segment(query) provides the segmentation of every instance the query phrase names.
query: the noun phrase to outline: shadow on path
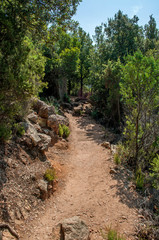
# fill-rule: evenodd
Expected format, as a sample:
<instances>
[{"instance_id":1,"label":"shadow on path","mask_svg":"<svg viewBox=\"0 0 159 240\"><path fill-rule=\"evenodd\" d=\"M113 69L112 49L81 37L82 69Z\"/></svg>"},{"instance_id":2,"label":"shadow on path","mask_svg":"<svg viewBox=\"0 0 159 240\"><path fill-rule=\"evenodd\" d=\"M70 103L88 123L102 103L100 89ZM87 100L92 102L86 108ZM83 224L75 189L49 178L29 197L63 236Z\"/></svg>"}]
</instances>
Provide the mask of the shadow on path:
<instances>
[{"instance_id":1,"label":"shadow on path","mask_svg":"<svg viewBox=\"0 0 159 240\"><path fill-rule=\"evenodd\" d=\"M118 182L111 186L111 188L117 188L117 190L115 194L116 195L120 198L120 202L127 205L130 208L139 208L139 207L141 203L141 195L137 192L135 188L135 184L133 184L133 176L132 172L125 167L117 168L117 169L115 174L111 174L111 177L116 180ZM89 116L82 116L76 119L78 126L81 130L84 130L84 132L88 138L89 139L95 141L99 146L102 142L106 141L110 141L110 139L114 137L115 139L115 135L107 130L104 129L103 126L95 122L96 121ZM112 167L114 167L114 164L112 164ZM112 159L109 160L112 161Z\"/></svg>"}]
</instances>

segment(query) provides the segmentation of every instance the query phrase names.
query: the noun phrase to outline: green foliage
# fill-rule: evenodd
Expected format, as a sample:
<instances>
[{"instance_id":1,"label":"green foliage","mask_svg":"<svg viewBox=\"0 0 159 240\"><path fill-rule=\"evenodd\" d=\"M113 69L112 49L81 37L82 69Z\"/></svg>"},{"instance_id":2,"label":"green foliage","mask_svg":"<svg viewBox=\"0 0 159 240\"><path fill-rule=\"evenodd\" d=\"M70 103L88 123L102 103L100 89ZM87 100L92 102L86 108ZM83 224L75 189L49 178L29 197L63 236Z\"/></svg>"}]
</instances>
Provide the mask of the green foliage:
<instances>
[{"instance_id":1,"label":"green foliage","mask_svg":"<svg viewBox=\"0 0 159 240\"><path fill-rule=\"evenodd\" d=\"M56 115L57 114L60 114L59 109L60 109L60 105L55 97L51 96L47 97L41 97L41 100L47 103L48 105L53 106L54 106L55 110Z\"/></svg>"},{"instance_id":2,"label":"green foliage","mask_svg":"<svg viewBox=\"0 0 159 240\"><path fill-rule=\"evenodd\" d=\"M91 111L91 115L93 119L94 118L96 120L100 119L99 118L99 113L97 109L95 109Z\"/></svg>"},{"instance_id":3,"label":"green foliage","mask_svg":"<svg viewBox=\"0 0 159 240\"><path fill-rule=\"evenodd\" d=\"M10 139L12 134L11 127L12 126L2 123L4 124L0 124L0 141L6 141Z\"/></svg>"},{"instance_id":4,"label":"green foliage","mask_svg":"<svg viewBox=\"0 0 159 240\"><path fill-rule=\"evenodd\" d=\"M109 239L107 240L124 240L125 238L120 235L115 231L117 230L110 229L108 232L107 238Z\"/></svg>"},{"instance_id":5,"label":"green foliage","mask_svg":"<svg viewBox=\"0 0 159 240\"><path fill-rule=\"evenodd\" d=\"M63 136L65 138L69 138L67 137L71 134L70 133L69 127L68 127L65 125L63 125L63 133L64 131Z\"/></svg>"},{"instance_id":6,"label":"green foliage","mask_svg":"<svg viewBox=\"0 0 159 240\"><path fill-rule=\"evenodd\" d=\"M120 234L114 229L112 229L111 225L110 227L106 227L105 231L102 230L101 233L103 238L107 240L127 240L124 238L125 237Z\"/></svg>"},{"instance_id":7,"label":"green foliage","mask_svg":"<svg viewBox=\"0 0 159 240\"><path fill-rule=\"evenodd\" d=\"M154 153L157 151L157 147L152 146L154 141L159 133L158 124L159 119L155 113L157 109L158 104L157 97L159 93L159 67L158 63L152 56L148 57L144 56L139 50L134 56L128 56L127 61L125 65L122 69L122 80L120 83L120 90L121 92L126 114L126 125L124 133L130 153L132 164L137 165L142 162L144 166L148 165L152 158Z\"/></svg>"},{"instance_id":8,"label":"green foliage","mask_svg":"<svg viewBox=\"0 0 159 240\"><path fill-rule=\"evenodd\" d=\"M121 143L120 142L117 146L116 152L114 156L114 162L117 164L123 163L124 164L125 162L126 164L129 158L129 150L127 146Z\"/></svg>"},{"instance_id":9,"label":"green foliage","mask_svg":"<svg viewBox=\"0 0 159 240\"><path fill-rule=\"evenodd\" d=\"M69 22L71 17L75 12L80 0L56 1L25 1L15 0L5 1L0 0L1 9L0 10L0 64L1 68L0 81L0 122L3 126L1 132L2 139L9 138L7 137L10 133L10 130L6 131L8 125L12 125L16 118L21 114L24 104L33 96L38 95L46 84L42 83L42 80L44 76L45 64L45 58L42 52L42 45L47 38L47 24L51 23L55 25L62 24L64 28L64 24Z\"/></svg>"},{"instance_id":10,"label":"green foliage","mask_svg":"<svg viewBox=\"0 0 159 240\"><path fill-rule=\"evenodd\" d=\"M135 175L136 175L136 177L135 181L137 189L138 189L142 190L144 186L144 182L145 178L144 174L142 172L141 168L142 167L138 168Z\"/></svg>"},{"instance_id":11,"label":"green foliage","mask_svg":"<svg viewBox=\"0 0 159 240\"><path fill-rule=\"evenodd\" d=\"M146 39L145 44L145 49L146 51L150 49L154 49L155 48L155 44L158 39L159 39L158 34L159 31L158 30L156 27L156 22L152 15L150 15L150 19L148 23L148 25L147 23L144 27Z\"/></svg>"},{"instance_id":12,"label":"green foliage","mask_svg":"<svg viewBox=\"0 0 159 240\"><path fill-rule=\"evenodd\" d=\"M150 175L153 187L156 187L154 188L159 189L159 156L157 153L157 156L152 160L151 165L151 169L152 173L150 173Z\"/></svg>"},{"instance_id":13,"label":"green foliage","mask_svg":"<svg viewBox=\"0 0 159 240\"><path fill-rule=\"evenodd\" d=\"M20 137L24 135L25 134L25 130L23 126L19 123L14 123L13 128L15 130L13 130L16 135Z\"/></svg>"},{"instance_id":14,"label":"green foliage","mask_svg":"<svg viewBox=\"0 0 159 240\"><path fill-rule=\"evenodd\" d=\"M68 137L70 134L69 126L68 128L66 125L62 124L63 125L59 124L59 136L64 138L68 138Z\"/></svg>"},{"instance_id":15,"label":"green foliage","mask_svg":"<svg viewBox=\"0 0 159 240\"><path fill-rule=\"evenodd\" d=\"M79 63L79 72L80 90L80 96L83 96L83 88L84 84L89 76L90 66L91 66L90 55L91 51L93 47L92 43L93 43L91 39L89 34L86 33L83 29L79 27L77 33L79 39L80 45Z\"/></svg>"},{"instance_id":16,"label":"green foliage","mask_svg":"<svg viewBox=\"0 0 159 240\"><path fill-rule=\"evenodd\" d=\"M114 155L114 160L115 164L119 165L120 163L121 165L121 160L118 154L116 152Z\"/></svg>"},{"instance_id":17,"label":"green foliage","mask_svg":"<svg viewBox=\"0 0 159 240\"><path fill-rule=\"evenodd\" d=\"M137 23L138 23L138 19L139 20L137 16L134 16L131 20L128 16L124 14L119 10L116 15L112 18L108 19L108 24L104 24L105 29L104 29L107 36L107 43L108 43L111 50L110 55L110 59L116 60L119 56L122 62L123 61L125 56L129 54L133 54L138 48L142 46L142 35L141 30Z\"/></svg>"},{"instance_id":18,"label":"green foliage","mask_svg":"<svg viewBox=\"0 0 159 240\"><path fill-rule=\"evenodd\" d=\"M71 102L70 98L65 92L63 99L64 102L69 103Z\"/></svg>"},{"instance_id":19,"label":"green foliage","mask_svg":"<svg viewBox=\"0 0 159 240\"><path fill-rule=\"evenodd\" d=\"M50 168L45 171L44 178L49 182L51 182L55 180L56 178L56 174L55 170L56 169Z\"/></svg>"},{"instance_id":20,"label":"green foliage","mask_svg":"<svg viewBox=\"0 0 159 240\"><path fill-rule=\"evenodd\" d=\"M40 49L36 48L29 37L25 37L21 43L21 45L13 49L11 53L7 53L3 52L2 57L0 61L1 67L3 70L1 75L0 86L1 91L0 92L0 123L7 126L12 124L18 116L24 117L22 115L22 111L28 100L32 96L38 95L38 92L41 91L44 85L41 81L44 75L45 59L42 55Z\"/></svg>"},{"instance_id":21,"label":"green foliage","mask_svg":"<svg viewBox=\"0 0 159 240\"><path fill-rule=\"evenodd\" d=\"M94 91L92 96L91 99L93 103L102 116L105 120L109 126L117 127L120 125L121 119L121 109L120 92L119 83L121 79L121 71L122 65L119 59L117 62L110 61L109 60L107 65L103 65L103 68L102 73L100 77L100 81L98 82L96 81L93 86Z\"/></svg>"},{"instance_id":22,"label":"green foliage","mask_svg":"<svg viewBox=\"0 0 159 240\"><path fill-rule=\"evenodd\" d=\"M63 132L63 127L60 123L59 125L59 136L62 137L63 137L64 131Z\"/></svg>"}]
</instances>

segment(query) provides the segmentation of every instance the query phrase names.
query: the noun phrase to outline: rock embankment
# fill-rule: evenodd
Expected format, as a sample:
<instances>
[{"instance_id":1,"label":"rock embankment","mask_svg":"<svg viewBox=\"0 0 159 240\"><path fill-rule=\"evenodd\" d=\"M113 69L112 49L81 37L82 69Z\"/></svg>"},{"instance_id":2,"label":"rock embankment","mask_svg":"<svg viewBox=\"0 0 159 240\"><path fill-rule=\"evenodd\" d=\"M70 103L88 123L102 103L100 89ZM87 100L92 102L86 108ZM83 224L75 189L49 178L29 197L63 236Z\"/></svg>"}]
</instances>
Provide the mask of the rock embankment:
<instances>
[{"instance_id":1,"label":"rock embankment","mask_svg":"<svg viewBox=\"0 0 159 240\"><path fill-rule=\"evenodd\" d=\"M69 125L68 117L56 114L53 106L50 106L38 99L33 101L33 106L29 114L24 121L20 123L24 128L26 133L21 137L17 137L7 143L0 145L0 223L8 223L12 226L16 226L22 223L22 221L28 218L33 209L37 208L41 205L41 201L45 200L49 196L52 191L50 184L44 179L44 174L47 169L52 167L45 154L49 147L54 145L58 140L58 130L59 124Z\"/></svg>"}]
</instances>

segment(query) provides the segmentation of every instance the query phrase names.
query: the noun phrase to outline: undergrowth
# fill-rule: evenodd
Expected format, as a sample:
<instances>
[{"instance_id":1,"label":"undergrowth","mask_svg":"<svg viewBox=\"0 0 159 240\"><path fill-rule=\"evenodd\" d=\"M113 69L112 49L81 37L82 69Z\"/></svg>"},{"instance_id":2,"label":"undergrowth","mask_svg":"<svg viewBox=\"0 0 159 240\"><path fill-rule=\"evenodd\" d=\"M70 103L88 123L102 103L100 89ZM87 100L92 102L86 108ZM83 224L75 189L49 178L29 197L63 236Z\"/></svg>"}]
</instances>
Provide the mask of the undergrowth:
<instances>
[{"instance_id":1,"label":"undergrowth","mask_svg":"<svg viewBox=\"0 0 159 240\"><path fill-rule=\"evenodd\" d=\"M103 230L101 230L101 234L104 239L107 240L126 240L123 235L120 234L114 229L110 226L108 227L107 227Z\"/></svg>"},{"instance_id":2,"label":"undergrowth","mask_svg":"<svg viewBox=\"0 0 159 240\"><path fill-rule=\"evenodd\" d=\"M50 168L46 170L44 174L44 178L49 182L51 182L55 180L56 178L56 174L55 169L51 168Z\"/></svg>"},{"instance_id":3,"label":"undergrowth","mask_svg":"<svg viewBox=\"0 0 159 240\"><path fill-rule=\"evenodd\" d=\"M59 136L64 138L68 138L68 137L70 134L69 126L68 128L67 126L63 124L59 124Z\"/></svg>"}]
</instances>

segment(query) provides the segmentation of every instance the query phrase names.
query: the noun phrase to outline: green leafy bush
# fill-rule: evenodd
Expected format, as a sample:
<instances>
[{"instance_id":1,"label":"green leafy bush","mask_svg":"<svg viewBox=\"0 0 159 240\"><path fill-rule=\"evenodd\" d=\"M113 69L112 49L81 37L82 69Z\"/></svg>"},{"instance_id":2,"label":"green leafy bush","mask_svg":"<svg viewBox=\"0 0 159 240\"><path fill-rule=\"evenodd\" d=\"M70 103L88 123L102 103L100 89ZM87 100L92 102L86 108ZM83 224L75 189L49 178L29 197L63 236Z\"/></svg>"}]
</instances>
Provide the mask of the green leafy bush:
<instances>
[{"instance_id":1,"label":"green leafy bush","mask_svg":"<svg viewBox=\"0 0 159 240\"><path fill-rule=\"evenodd\" d=\"M114 160L115 164L119 165L120 163L121 165L121 160L118 154L116 152L114 155Z\"/></svg>"},{"instance_id":2,"label":"green leafy bush","mask_svg":"<svg viewBox=\"0 0 159 240\"><path fill-rule=\"evenodd\" d=\"M150 175L153 187L157 189L159 189L159 155L157 155L153 160L151 164L152 168L151 166L152 173L150 173Z\"/></svg>"},{"instance_id":3,"label":"green leafy bush","mask_svg":"<svg viewBox=\"0 0 159 240\"><path fill-rule=\"evenodd\" d=\"M68 138L68 137L70 133L69 127L65 126L67 125L61 124L63 125L59 124L59 136L64 138Z\"/></svg>"},{"instance_id":4,"label":"green leafy bush","mask_svg":"<svg viewBox=\"0 0 159 240\"><path fill-rule=\"evenodd\" d=\"M154 158L153 154L155 154L158 150L157 146L153 146L157 135L159 131L158 124L159 126L158 117L158 105L159 83L159 78L158 74L159 68L159 64L152 55L148 57L143 55L139 50L133 56L129 56L125 59L126 63L122 68L122 80L120 83L120 93L121 93L126 115L126 123L124 132L124 136L130 153L129 158L129 162L134 168L142 166L142 168L148 168L150 161Z\"/></svg>"},{"instance_id":5,"label":"green leafy bush","mask_svg":"<svg viewBox=\"0 0 159 240\"><path fill-rule=\"evenodd\" d=\"M59 136L62 137L63 137L64 132L63 129L62 125L60 123L59 125Z\"/></svg>"},{"instance_id":6,"label":"green leafy bush","mask_svg":"<svg viewBox=\"0 0 159 240\"><path fill-rule=\"evenodd\" d=\"M106 227L105 231L102 230L101 232L103 239L110 240L125 240L125 239L121 234L117 233L117 231L116 230L111 228L111 225L110 227Z\"/></svg>"},{"instance_id":7,"label":"green leafy bush","mask_svg":"<svg viewBox=\"0 0 159 240\"><path fill-rule=\"evenodd\" d=\"M127 161L129 154L128 147L123 144L119 143L121 144L118 144L117 149L117 151L114 156L114 162L117 164L123 163L127 162Z\"/></svg>"},{"instance_id":8,"label":"green leafy bush","mask_svg":"<svg viewBox=\"0 0 159 240\"><path fill-rule=\"evenodd\" d=\"M110 240L125 240L125 238L124 238L118 234L116 230L112 229L111 228L108 232L107 239Z\"/></svg>"},{"instance_id":9,"label":"green leafy bush","mask_svg":"<svg viewBox=\"0 0 159 240\"><path fill-rule=\"evenodd\" d=\"M56 169L50 168L48 169L47 169L44 175L44 178L49 182L51 182L55 180L56 179L56 175L55 170Z\"/></svg>"},{"instance_id":10,"label":"green leafy bush","mask_svg":"<svg viewBox=\"0 0 159 240\"><path fill-rule=\"evenodd\" d=\"M137 169L136 173L136 177L135 181L137 189L143 189L144 185L145 176L144 175L141 170L141 168Z\"/></svg>"},{"instance_id":11,"label":"green leafy bush","mask_svg":"<svg viewBox=\"0 0 159 240\"><path fill-rule=\"evenodd\" d=\"M71 134L70 133L69 127L68 127L65 125L63 125L63 133L64 131L63 136L65 138L69 138L67 137Z\"/></svg>"},{"instance_id":12,"label":"green leafy bush","mask_svg":"<svg viewBox=\"0 0 159 240\"><path fill-rule=\"evenodd\" d=\"M14 127L14 131L16 135L20 137L24 135L25 134L25 130L23 126L19 123L15 123L13 127Z\"/></svg>"},{"instance_id":13,"label":"green leafy bush","mask_svg":"<svg viewBox=\"0 0 159 240\"><path fill-rule=\"evenodd\" d=\"M12 134L11 127L6 124L0 124L0 140L2 141L6 141L10 139Z\"/></svg>"}]
</instances>

